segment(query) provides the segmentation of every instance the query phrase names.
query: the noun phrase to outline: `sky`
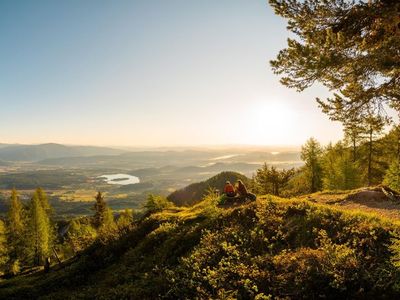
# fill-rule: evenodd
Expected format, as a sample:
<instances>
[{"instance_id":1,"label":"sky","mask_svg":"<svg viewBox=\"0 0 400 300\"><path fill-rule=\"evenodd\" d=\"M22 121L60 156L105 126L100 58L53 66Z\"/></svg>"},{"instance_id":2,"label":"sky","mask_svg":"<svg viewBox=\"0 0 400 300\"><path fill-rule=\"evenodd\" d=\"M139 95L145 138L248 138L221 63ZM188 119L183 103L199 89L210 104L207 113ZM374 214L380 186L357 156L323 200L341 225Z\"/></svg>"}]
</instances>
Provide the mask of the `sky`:
<instances>
[{"instance_id":1,"label":"sky","mask_svg":"<svg viewBox=\"0 0 400 300\"><path fill-rule=\"evenodd\" d=\"M113 1L97 0L42 0L28 1L0 0L0 143L40 143L53 142L67 144L135 146L268 145L301 145L312 135L324 144L342 138L341 125L331 121L319 109L315 98L329 96L328 91L319 85L300 93L282 86L277 76L272 73L269 63L285 45L288 35L285 20L275 15L266 0L168 0L117 0Z\"/></svg>"}]
</instances>

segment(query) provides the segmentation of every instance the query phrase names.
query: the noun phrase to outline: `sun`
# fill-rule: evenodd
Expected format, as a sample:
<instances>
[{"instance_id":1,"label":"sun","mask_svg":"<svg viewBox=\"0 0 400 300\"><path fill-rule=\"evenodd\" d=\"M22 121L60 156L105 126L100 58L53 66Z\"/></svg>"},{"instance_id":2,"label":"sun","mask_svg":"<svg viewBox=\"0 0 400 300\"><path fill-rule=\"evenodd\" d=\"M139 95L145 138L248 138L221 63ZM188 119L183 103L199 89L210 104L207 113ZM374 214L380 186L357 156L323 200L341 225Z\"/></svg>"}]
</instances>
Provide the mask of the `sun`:
<instances>
[{"instance_id":1,"label":"sun","mask_svg":"<svg viewBox=\"0 0 400 300\"><path fill-rule=\"evenodd\" d=\"M292 138L295 139L294 121L295 115L294 111L282 101L265 101L263 102L258 102L249 109L249 112L246 118L248 120L243 128L245 132L242 136L244 138L242 143L253 144L266 144L270 145L285 144Z\"/></svg>"}]
</instances>

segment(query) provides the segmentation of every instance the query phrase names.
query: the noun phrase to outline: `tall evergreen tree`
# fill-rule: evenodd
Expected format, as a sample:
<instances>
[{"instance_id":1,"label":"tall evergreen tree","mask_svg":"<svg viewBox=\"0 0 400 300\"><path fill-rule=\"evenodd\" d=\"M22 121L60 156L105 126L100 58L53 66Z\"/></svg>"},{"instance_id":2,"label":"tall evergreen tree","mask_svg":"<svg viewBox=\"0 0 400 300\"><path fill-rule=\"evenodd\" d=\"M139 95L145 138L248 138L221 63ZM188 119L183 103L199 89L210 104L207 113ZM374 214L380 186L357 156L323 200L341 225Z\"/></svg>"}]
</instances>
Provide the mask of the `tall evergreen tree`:
<instances>
[{"instance_id":1,"label":"tall evergreen tree","mask_svg":"<svg viewBox=\"0 0 400 300\"><path fill-rule=\"evenodd\" d=\"M8 249L7 236L6 231L6 227L3 221L1 219L0 222L0 271L3 271L1 272L7 271L7 263L9 259L8 254L9 253Z\"/></svg>"},{"instance_id":2,"label":"tall evergreen tree","mask_svg":"<svg viewBox=\"0 0 400 300\"><path fill-rule=\"evenodd\" d=\"M47 195L44 190L40 187L38 187L35 192L37 194L42 207L46 212L48 214L49 218L52 212L51 206L50 206Z\"/></svg>"},{"instance_id":3,"label":"tall evergreen tree","mask_svg":"<svg viewBox=\"0 0 400 300\"><path fill-rule=\"evenodd\" d=\"M113 215L112 211L107 205L101 192L97 192L99 193L96 195L94 208L93 208L95 212L94 219L94 226L99 229L111 229L113 228L115 224Z\"/></svg>"},{"instance_id":4,"label":"tall evergreen tree","mask_svg":"<svg viewBox=\"0 0 400 300\"><path fill-rule=\"evenodd\" d=\"M305 163L305 168L306 176L308 180L310 192L316 192L322 188L322 175L323 177L322 168L322 163L321 159L322 159L323 150L321 146L317 140L311 137L302 147L301 154L301 158Z\"/></svg>"},{"instance_id":5,"label":"tall evergreen tree","mask_svg":"<svg viewBox=\"0 0 400 300\"><path fill-rule=\"evenodd\" d=\"M364 132L364 128L359 120L355 118L350 118L346 120L343 120L344 130L343 128L345 140L344 138L345 143L351 146L352 152L352 160L354 164L359 158L357 152L357 148L362 139L362 133Z\"/></svg>"},{"instance_id":6,"label":"tall evergreen tree","mask_svg":"<svg viewBox=\"0 0 400 300\"><path fill-rule=\"evenodd\" d=\"M35 265L39 265L44 262L45 259L50 256L52 244L54 240L54 232L45 208L43 208L42 203L39 197L39 193L35 192L31 200L29 208L29 226L30 248L30 254L32 257Z\"/></svg>"},{"instance_id":7,"label":"tall evergreen tree","mask_svg":"<svg viewBox=\"0 0 400 300\"><path fill-rule=\"evenodd\" d=\"M323 181L323 185L324 189L334 190L341 189L345 190L352 189L359 187L361 183L360 172L357 162L353 162L352 156L348 150L340 142L333 146L329 145L325 151L323 158L323 168L324 172Z\"/></svg>"},{"instance_id":8,"label":"tall evergreen tree","mask_svg":"<svg viewBox=\"0 0 400 300\"><path fill-rule=\"evenodd\" d=\"M374 149L374 145L376 140L379 136L383 129L385 124L385 120L381 117L372 115L368 115L364 120L367 145L368 146L366 159L367 161L367 182L368 186L373 185L373 177Z\"/></svg>"},{"instance_id":9,"label":"tall evergreen tree","mask_svg":"<svg viewBox=\"0 0 400 300\"><path fill-rule=\"evenodd\" d=\"M26 259L26 252L25 248L27 247L26 234L26 214L23 207L16 189L12 189L10 200L10 208L8 214L8 218L7 223L8 231L7 235L9 248L9 271L13 274L18 273L20 264Z\"/></svg>"}]
</instances>

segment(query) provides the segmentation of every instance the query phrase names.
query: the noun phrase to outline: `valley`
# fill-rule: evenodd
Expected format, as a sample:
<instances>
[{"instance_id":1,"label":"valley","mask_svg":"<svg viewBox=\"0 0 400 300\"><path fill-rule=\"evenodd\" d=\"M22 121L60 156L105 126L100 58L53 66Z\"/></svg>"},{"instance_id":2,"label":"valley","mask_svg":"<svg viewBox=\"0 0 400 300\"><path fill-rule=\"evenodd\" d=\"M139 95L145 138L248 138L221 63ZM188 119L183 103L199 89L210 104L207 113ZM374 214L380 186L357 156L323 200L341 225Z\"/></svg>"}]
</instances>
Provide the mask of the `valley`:
<instances>
[{"instance_id":1,"label":"valley","mask_svg":"<svg viewBox=\"0 0 400 300\"><path fill-rule=\"evenodd\" d=\"M226 170L238 172L250 178L265 161L270 164L283 169L301 166L300 153L295 149L254 149L250 148L218 149L204 149L156 150L123 152L117 149L90 148L91 154L101 153L105 151L116 151L114 155L61 156L69 153L76 155L75 149L80 147L74 146L71 151L69 146L58 145L62 150L57 153L55 144L51 144L51 158L45 156L50 152L48 144L31 147L22 146L25 160L13 155L14 160L5 161L0 168L0 216L6 213L11 189L16 188L21 195L22 201L28 202L35 188L41 187L48 193L49 199L58 219L63 219L78 216L92 215L92 208L97 191L102 191L110 207L115 211L127 209L140 210L148 194L154 194L165 196L192 183L200 182ZM10 157L10 150L4 146L0 150L0 157ZM38 149L42 149L41 160L35 161L38 155ZM14 144L11 149L18 149Z\"/></svg>"}]
</instances>

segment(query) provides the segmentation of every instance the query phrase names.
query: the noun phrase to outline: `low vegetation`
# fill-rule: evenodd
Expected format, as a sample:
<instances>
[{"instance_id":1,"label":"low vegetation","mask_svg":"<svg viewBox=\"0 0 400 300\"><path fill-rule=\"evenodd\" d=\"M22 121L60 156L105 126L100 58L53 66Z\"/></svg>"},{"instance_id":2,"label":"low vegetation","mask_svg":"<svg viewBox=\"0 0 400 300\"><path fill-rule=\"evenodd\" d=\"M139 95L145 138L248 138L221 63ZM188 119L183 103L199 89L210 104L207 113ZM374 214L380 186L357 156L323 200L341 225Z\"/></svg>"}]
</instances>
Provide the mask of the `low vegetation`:
<instances>
[{"instance_id":1,"label":"low vegetation","mask_svg":"<svg viewBox=\"0 0 400 300\"><path fill-rule=\"evenodd\" d=\"M37 273L4 281L0 286L0 297L10 299L36 298L47 299L127 299L133 297L147 299L163 298L172 299L269 299L273 297L288 298L394 298L400 295L399 243L400 225L387 219L353 211L347 211L303 200L287 200L271 196L260 198L251 204L229 209L220 209L215 206L216 198L209 194L204 201L190 208L177 208L160 199L149 198L149 204L159 203L158 209L153 210L134 222L127 221L130 225L122 235L110 235L106 238L98 239L75 258L64 262L62 267L56 267L47 274Z\"/></svg>"}]
</instances>

